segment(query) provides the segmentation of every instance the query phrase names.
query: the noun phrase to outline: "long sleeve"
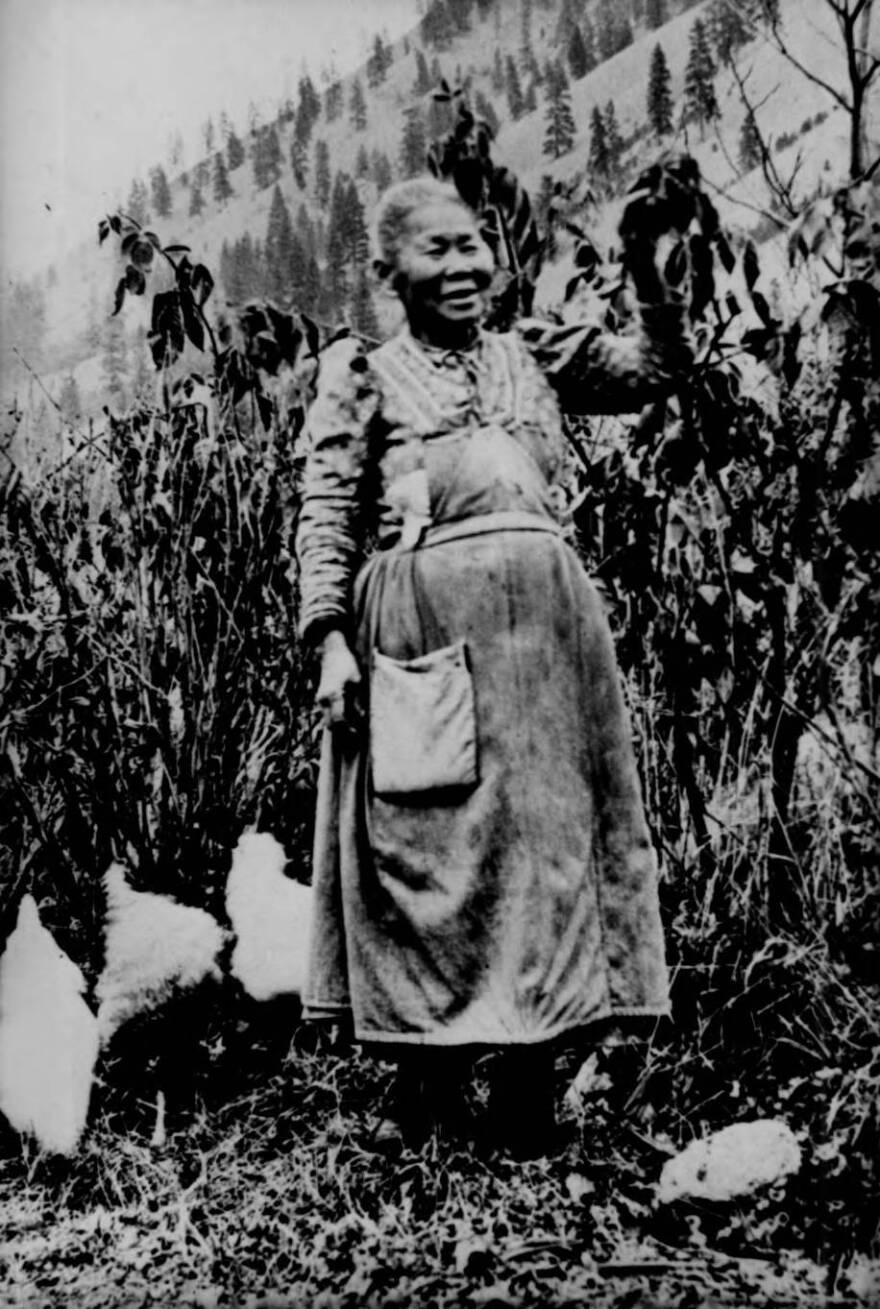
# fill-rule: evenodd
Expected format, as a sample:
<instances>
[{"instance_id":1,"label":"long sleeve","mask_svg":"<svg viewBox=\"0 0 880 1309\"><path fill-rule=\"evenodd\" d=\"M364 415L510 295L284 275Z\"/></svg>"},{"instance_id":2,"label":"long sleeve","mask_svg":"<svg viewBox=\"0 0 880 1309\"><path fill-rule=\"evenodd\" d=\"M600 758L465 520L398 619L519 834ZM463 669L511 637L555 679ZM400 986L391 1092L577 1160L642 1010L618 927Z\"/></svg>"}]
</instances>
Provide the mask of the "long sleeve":
<instances>
[{"instance_id":1,"label":"long sleeve","mask_svg":"<svg viewBox=\"0 0 880 1309\"><path fill-rule=\"evenodd\" d=\"M316 394L307 419L308 452L297 542L301 594L300 631L304 640L314 643L328 626L349 626L351 582L359 563L362 545L363 495L371 454L370 430L379 408L379 393L361 345L351 337L331 345L322 357Z\"/></svg>"},{"instance_id":2,"label":"long sleeve","mask_svg":"<svg viewBox=\"0 0 880 1309\"><path fill-rule=\"evenodd\" d=\"M642 306L638 328L633 333L611 333L594 324L560 325L537 319L522 320L518 326L520 335L555 390L562 410L573 413L630 413L671 391L676 379L692 365L693 354L685 324L684 307L677 303Z\"/></svg>"}]
</instances>

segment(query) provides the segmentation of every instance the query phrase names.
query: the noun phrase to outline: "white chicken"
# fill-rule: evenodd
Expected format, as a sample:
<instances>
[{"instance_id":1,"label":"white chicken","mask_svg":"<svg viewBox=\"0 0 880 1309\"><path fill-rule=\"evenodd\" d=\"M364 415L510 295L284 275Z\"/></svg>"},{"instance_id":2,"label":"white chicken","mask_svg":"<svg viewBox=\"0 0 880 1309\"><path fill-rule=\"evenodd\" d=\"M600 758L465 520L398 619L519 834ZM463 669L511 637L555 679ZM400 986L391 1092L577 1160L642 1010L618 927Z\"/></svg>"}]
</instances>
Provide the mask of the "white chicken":
<instances>
[{"instance_id":1,"label":"white chicken","mask_svg":"<svg viewBox=\"0 0 880 1309\"><path fill-rule=\"evenodd\" d=\"M81 996L85 988L84 976L42 925L33 896L23 896L16 923L0 962L0 1109L16 1132L33 1134L42 1150L61 1155L74 1154L86 1123L98 1047L98 1023Z\"/></svg>"},{"instance_id":2,"label":"white chicken","mask_svg":"<svg viewBox=\"0 0 880 1309\"><path fill-rule=\"evenodd\" d=\"M226 909L236 934L236 942L231 961L231 971L252 998L261 1001L293 995L301 997L305 982L312 914L312 888L293 881L284 874L285 854L279 843L270 834L246 833L241 836L235 849L226 888Z\"/></svg>"},{"instance_id":3,"label":"white chicken","mask_svg":"<svg viewBox=\"0 0 880 1309\"><path fill-rule=\"evenodd\" d=\"M114 862L103 877L108 907L105 928L105 965L95 989L99 1003L98 1022L101 1043L106 1045L119 1027L129 1019L159 1008L176 993L193 989L206 980L221 981L219 957L227 936L210 913L155 893L134 891L128 884L122 866Z\"/></svg>"},{"instance_id":4,"label":"white chicken","mask_svg":"<svg viewBox=\"0 0 880 1309\"><path fill-rule=\"evenodd\" d=\"M705 1138L693 1141L682 1151L664 1164L657 1188L657 1199L662 1204L685 1198L726 1201L752 1193L762 1186L772 1184L799 1170L801 1162L801 1149L795 1136L784 1122L771 1118L731 1125Z\"/></svg>"}]
</instances>

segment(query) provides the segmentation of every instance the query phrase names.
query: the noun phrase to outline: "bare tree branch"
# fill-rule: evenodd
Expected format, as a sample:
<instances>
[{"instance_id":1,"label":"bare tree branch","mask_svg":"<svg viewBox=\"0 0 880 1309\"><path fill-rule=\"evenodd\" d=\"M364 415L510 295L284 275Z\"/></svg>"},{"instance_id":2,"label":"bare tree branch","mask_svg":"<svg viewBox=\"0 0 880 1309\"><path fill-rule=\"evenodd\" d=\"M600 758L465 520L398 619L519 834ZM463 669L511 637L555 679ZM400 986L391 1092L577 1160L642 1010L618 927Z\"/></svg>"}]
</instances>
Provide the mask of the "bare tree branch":
<instances>
[{"instance_id":1,"label":"bare tree branch","mask_svg":"<svg viewBox=\"0 0 880 1309\"><path fill-rule=\"evenodd\" d=\"M746 88L746 80L752 69L743 76L733 59L730 65L731 71L738 88L741 100L754 125L756 138L761 158L761 169L767 186L791 218L795 217L798 211L792 195L792 187L796 173L800 168L802 161L799 156L795 171L786 183L782 177L773 159L768 143L757 124L756 113L756 105L751 100Z\"/></svg>"}]
</instances>

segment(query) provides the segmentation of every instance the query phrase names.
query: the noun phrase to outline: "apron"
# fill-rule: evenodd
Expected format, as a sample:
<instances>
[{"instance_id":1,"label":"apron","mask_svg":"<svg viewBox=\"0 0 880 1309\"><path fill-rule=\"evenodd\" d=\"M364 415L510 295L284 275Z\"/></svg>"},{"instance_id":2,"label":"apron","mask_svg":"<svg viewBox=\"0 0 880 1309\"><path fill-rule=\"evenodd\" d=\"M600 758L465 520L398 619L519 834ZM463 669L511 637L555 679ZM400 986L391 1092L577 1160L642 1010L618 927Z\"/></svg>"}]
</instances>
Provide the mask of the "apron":
<instances>
[{"instance_id":1,"label":"apron","mask_svg":"<svg viewBox=\"0 0 880 1309\"><path fill-rule=\"evenodd\" d=\"M600 599L556 524L539 442L530 448L502 425L489 424L423 439L431 525L403 535L408 544L377 552L360 571L355 583L356 647L369 710L372 666L379 659L420 664L453 647L466 652L475 731L476 775L466 787L388 796L374 787L370 741L325 731L319 783L313 876L315 913L305 1010L310 1017L352 1015L357 1039L382 1043L492 1046L543 1042L607 1018L666 1014L667 981L656 889L656 874L611 641Z\"/></svg>"}]
</instances>

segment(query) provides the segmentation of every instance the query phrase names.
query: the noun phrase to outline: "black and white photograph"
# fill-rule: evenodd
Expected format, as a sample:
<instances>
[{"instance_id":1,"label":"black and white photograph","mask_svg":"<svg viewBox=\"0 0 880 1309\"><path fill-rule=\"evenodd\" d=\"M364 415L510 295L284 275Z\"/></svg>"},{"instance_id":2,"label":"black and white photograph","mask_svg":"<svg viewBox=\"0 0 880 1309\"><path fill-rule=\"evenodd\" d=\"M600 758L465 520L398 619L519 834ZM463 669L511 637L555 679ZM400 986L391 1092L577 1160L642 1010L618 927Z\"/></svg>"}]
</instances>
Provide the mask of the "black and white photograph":
<instances>
[{"instance_id":1,"label":"black and white photograph","mask_svg":"<svg viewBox=\"0 0 880 1309\"><path fill-rule=\"evenodd\" d=\"M880 10L861 0L0 0L0 1309L857 1309L880 1305Z\"/></svg>"}]
</instances>

